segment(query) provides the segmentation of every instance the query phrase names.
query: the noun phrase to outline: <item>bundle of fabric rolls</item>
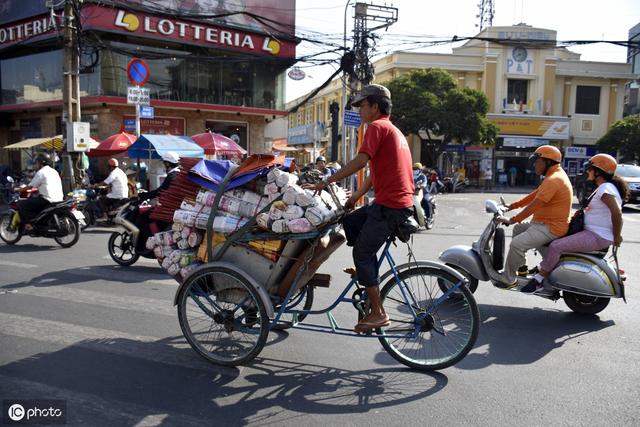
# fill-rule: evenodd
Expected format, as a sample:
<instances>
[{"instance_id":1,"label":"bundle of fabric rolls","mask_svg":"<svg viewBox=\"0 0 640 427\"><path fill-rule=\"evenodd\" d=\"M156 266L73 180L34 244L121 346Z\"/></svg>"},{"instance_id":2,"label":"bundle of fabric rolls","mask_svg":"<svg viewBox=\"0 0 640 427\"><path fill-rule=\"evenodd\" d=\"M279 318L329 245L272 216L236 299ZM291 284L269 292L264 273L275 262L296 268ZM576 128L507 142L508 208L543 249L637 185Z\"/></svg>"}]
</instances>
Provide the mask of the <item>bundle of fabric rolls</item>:
<instances>
[{"instance_id":1,"label":"bundle of fabric rolls","mask_svg":"<svg viewBox=\"0 0 640 427\"><path fill-rule=\"evenodd\" d=\"M277 233L306 233L314 230L336 218L338 209L332 196L327 192L316 194L312 191L304 189L298 185L298 176L278 169L272 169L267 175L267 183L264 187L264 192L268 200L272 203L269 212L259 214L256 219L258 226L266 230L270 230ZM345 204L347 197L343 189L332 184L332 190L337 197L340 204Z\"/></svg>"}]
</instances>

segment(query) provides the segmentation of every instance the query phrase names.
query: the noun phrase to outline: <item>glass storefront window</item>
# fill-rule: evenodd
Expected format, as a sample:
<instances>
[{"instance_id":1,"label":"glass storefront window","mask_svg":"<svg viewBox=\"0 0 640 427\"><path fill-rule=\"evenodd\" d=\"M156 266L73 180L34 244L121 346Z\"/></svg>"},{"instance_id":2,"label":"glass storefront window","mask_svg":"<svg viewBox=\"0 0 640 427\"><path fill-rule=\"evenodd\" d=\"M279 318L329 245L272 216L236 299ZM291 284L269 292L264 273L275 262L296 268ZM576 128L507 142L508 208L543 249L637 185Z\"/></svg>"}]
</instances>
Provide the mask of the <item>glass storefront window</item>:
<instances>
[{"instance_id":1,"label":"glass storefront window","mask_svg":"<svg viewBox=\"0 0 640 427\"><path fill-rule=\"evenodd\" d=\"M126 76L126 68L131 57L120 52L126 49L132 51L144 49L147 53L161 53L161 59L144 59L150 70L150 78L145 86L151 90L151 98L176 101L278 109L284 109L284 79L286 66L247 61L232 57L206 58L184 58L184 52L145 46L144 48L115 42L110 42L114 49L110 51L104 50L102 54L102 85L105 95L118 96L125 96L129 83Z\"/></svg>"},{"instance_id":2,"label":"glass storefront window","mask_svg":"<svg viewBox=\"0 0 640 427\"><path fill-rule=\"evenodd\" d=\"M62 100L63 80L62 82L63 56L62 50L54 50L15 58L3 59L0 63L0 83L2 91L2 104L17 104L58 100ZM99 68L89 74L81 74L80 81L80 91L82 96L100 94L100 87Z\"/></svg>"}]
</instances>

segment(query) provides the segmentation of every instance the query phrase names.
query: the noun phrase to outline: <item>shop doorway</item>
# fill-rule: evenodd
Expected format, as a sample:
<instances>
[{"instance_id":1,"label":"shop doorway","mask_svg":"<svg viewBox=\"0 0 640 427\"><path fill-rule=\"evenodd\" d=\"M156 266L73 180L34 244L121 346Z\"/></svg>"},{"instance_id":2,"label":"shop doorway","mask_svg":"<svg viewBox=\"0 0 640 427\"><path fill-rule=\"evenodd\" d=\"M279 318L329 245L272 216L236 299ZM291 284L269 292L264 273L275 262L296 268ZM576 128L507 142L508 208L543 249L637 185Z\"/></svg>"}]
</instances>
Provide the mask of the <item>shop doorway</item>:
<instances>
[{"instance_id":1,"label":"shop doorway","mask_svg":"<svg viewBox=\"0 0 640 427\"><path fill-rule=\"evenodd\" d=\"M523 157L504 158L504 170L507 175L507 185L513 187L535 185L535 174L531 171L527 170L528 164L528 158Z\"/></svg>"},{"instance_id":2,"label":"shop doorway","mask_svg":"<svg viewBox=\"0 0 640 427\"><path fill-rule=\"evenodd\" d=\"M248 136L248 122L234 122L212 121L208 120L205 122L206 130L226 136L233 140L250 154Z\"/></svg>"}]
</instances>

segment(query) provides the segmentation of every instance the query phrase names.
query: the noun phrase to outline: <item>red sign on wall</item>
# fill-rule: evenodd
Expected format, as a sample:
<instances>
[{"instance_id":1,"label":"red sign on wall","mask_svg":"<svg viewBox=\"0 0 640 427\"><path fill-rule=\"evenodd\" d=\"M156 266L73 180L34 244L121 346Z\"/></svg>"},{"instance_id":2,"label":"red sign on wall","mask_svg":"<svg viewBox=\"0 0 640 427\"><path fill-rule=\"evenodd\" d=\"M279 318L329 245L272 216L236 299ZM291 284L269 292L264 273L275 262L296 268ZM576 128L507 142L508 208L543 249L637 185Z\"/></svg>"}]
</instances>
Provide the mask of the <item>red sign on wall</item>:
<instances>
[{"instance_id":1,"label":"red sign on wall","mask_svg":"<svg viewBox=\"0 0 640 427\"><path fill-rule=\"evenodd\" d=\"M176 117L157 117L153 119L140 119L141 133L146 134L167 135L165 134L178 135L185 135L185 119ZM135 122L135 116L123 116L123 123L122 130L135 134L136 129Z\"/></svg>"},{"instance_id":2,"label":"red sign on wall","mask_svg":"<svg viewBox=\"0 0 640 427\"><path fill-rule=\"evenodd\" d=\"M169 40L213 48L226 49L287 58L295 58L295 43L265 35L199 21L192 21L170 17L156 16L141 12L103 7L89 3L83 9L83 29L101 29L167 41Z\"/></svg>"}]
</instances>

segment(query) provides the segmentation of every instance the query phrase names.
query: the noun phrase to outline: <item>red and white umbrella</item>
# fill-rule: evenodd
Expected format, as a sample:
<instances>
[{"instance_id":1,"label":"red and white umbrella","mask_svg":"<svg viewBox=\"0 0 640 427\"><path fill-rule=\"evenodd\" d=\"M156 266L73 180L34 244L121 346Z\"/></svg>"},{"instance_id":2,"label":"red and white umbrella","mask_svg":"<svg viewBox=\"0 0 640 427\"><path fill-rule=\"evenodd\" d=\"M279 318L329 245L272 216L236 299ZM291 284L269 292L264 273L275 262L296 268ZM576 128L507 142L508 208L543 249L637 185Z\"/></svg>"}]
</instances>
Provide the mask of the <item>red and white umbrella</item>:
<instances>
[{"instance_id":1,"label":"red and white umbrella","mask_svg":"<svg viewBox=\"0 0 640 427\"><path fill-rule=\"evenodd\" d=\"M242 156L248 152L241 147L233 140L223 135L211 132L200 133L191 137L198 145L204 149L205 156L206 155Z\"/></svg>"},{"instance_id":2,"label":"red and white umbrella","mask_svg":"<svg viewBox=\"0 0 640 427\"><path fill-rule=\"evenodd\" d=\"M125 152L133 142L135 142L137 138L135 135L123 132L111 136L101 142L95 149L91 149L87 154L91 157L101 157L119 154Z\"/></svg>"}]
</instances>

